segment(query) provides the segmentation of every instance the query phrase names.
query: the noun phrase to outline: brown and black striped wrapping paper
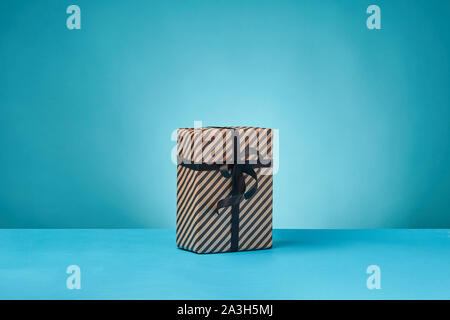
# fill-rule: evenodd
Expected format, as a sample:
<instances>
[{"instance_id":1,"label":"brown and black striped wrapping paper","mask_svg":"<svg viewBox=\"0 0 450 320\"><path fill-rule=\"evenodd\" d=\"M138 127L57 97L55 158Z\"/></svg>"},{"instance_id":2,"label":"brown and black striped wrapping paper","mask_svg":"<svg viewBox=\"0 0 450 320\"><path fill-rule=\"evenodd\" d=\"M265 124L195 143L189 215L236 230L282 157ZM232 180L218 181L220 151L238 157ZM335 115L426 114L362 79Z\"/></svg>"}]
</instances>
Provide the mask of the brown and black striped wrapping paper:
<instances>
[{"instance_id":1,"label":"brown and black striped wrapping paper","mask_svg":"<svg viewBox=\"0 0 450 320\"><path fill-rule=\"evenodd\" d=\"M176 241L179 248L199 253L213 253L265 249L272 248L272 197L273 193L272 158L272 129L248 127L208 127L206 128L186 128L178 129L177 202L177 232ZM220 207L220 201L227 202L233 196L240 199L232 205Z\"/></svg>"}]
</instances>

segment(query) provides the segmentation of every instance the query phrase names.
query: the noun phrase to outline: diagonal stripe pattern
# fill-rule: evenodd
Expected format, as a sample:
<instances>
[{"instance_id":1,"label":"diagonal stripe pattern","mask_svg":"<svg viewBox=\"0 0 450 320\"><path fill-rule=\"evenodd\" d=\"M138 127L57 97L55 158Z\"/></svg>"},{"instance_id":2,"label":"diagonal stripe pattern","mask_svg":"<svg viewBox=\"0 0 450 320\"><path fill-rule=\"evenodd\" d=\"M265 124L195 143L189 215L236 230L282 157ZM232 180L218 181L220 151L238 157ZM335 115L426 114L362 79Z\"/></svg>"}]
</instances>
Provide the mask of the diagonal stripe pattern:
<instances>
[{"instance_id":1,"label":"diagonal stripe pattern","mask_svg":"<svg viewBox=\"0 0 450 320\"><path fill-rule=\"evenodd\" d=\"M182 128L177 130L178 139L177 152L180 159L186 163L233 163L234 156L233 151L233 138L235 133L238 138L238 147L239 159L243 161L252 161L257 160L257 155L249 150L258 150L260 159L265 162L272 159L272 130L267 128L247 127L227 127L225 128Z\"/></svg>"},{"instance_id":2,"label":"diagonal stripe pattern","mask_svg":"<svg viewBox=\"0 0 450 320\"><path fill-rule=\"evenodd\" d=\"M226 252L231 250L231 227L232 207L222 208L219 215L213 211L218 201L230 196L232 188L232 180L225 178L218 170L198 171L178 164L177 169L177 228L176 243L179 248L199 253L211 253ZM238 152L242 149L247 160L251 160L252 155L244 152L250 147L264 153L264 156L271 157L272 142L270 129L243 127L232 127L228 128L200 128L201 134L204 138L202 143L194 143L191 139L195 137L194 128L178 129L178 157L194 162L201 153L208 163L220 163L230 157L233 152L233 143L228 143L233 136L233 130L239 131ZM273 177L265 172L271 168L255 168L258 180L258 190L249 200L242 200L239 206L239 240L238 251L272 248L272 199ZM248 190L255 184L255 180L249 176L245 175L245 182ZM223 137L223 145L220 139L216 139L219 135ZM266 137L259 141L259 135Z\"/></svg>"}]
</instances>

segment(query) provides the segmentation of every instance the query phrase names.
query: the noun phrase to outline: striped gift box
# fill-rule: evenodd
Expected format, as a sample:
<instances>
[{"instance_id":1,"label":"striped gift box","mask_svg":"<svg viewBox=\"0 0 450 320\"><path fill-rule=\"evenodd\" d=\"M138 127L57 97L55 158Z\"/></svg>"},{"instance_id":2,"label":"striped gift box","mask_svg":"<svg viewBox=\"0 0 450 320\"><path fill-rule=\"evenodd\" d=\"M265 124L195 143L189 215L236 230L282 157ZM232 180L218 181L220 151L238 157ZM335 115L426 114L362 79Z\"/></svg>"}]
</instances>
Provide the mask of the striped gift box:
<instances>
[{"instance_id":1,"label":"striped gift box","mask_svg":"<svg viewBox=\"0 0 450 320\"><path fill-rule=\"evenodd\" d=\"M272 129L248 127L208 127L206 128L183 128L178 130L177 202L177 244L179 248L199 253L211 253L265 249L272 247L272 192L273 186L272 165Z\"/></svg>"}]
</instances>

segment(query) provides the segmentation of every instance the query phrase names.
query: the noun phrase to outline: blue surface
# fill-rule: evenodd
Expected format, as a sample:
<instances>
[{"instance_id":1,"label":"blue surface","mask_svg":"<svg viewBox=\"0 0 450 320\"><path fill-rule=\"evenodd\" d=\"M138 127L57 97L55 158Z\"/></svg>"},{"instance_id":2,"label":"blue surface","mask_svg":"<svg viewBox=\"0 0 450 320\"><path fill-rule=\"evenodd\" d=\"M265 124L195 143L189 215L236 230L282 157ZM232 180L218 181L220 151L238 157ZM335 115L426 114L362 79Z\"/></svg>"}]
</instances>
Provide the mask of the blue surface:
<instances>
[{"instance_id":1,"label":"blue surface","mask_svg":"<svg viewBox=\"0 0 450 320\"><path fill-rule=\"evenodd\" d=\"M204 125L252 125L280 129L280 171L274 183L274 227L279 228L416 228L427 227L450 228L450 132L449 128L450 110L450 1L440 0L376 0L381 9L381 30L368 30L366 25L368 1L304 0L138 0L122 1L100 0L76 0L81 9L82 30L67 30L66 23L68 1L55 0L35 1L0 1L0 228L82 228L135 227L170 228L175 225L176 169L169 159L174 142L169 139L173 130L193 125L193 120L202 120Z\"/></svg>"},{"instance_id":2,"label":"blue surface","mask_svg":"<svg viewBox=\"0 0 450 320\"><path fill-rule=\"evenodd\" d=\"M331 230L274 230L274 249L249 252L200 255L175 248L175 230L136 229L132 230L0 230L0 299L225 299L336 299L343 298L366 299L450 299L450 230L360 230L347 231ZM66 285L66 268L73 263L81 267L81 290L67 290ZM381 268L381 290L369 290L366 286L366 268L374 263Z\"/></svg>"}]
</instances>

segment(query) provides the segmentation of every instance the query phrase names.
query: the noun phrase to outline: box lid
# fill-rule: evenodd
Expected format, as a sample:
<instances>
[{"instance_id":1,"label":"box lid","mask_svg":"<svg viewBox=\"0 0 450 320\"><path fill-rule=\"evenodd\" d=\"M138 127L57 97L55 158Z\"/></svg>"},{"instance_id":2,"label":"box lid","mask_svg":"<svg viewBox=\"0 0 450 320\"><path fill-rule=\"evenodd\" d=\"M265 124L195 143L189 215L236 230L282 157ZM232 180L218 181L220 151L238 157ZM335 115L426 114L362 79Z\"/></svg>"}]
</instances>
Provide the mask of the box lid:
<instances>
[{"instance_id":1,"label":"box lid","mask_svg":"<svg viewBox=\"0 0 450 320\"><path fill-rule=\"evenodd\" d=\"M239 163L259 163L267 164L272 161L272 129L256 127L239 127L213 127L191 128L180 128L177 132L177 141L178 163L184 163L228 164Z\"/></svg>"}]
</instances>

